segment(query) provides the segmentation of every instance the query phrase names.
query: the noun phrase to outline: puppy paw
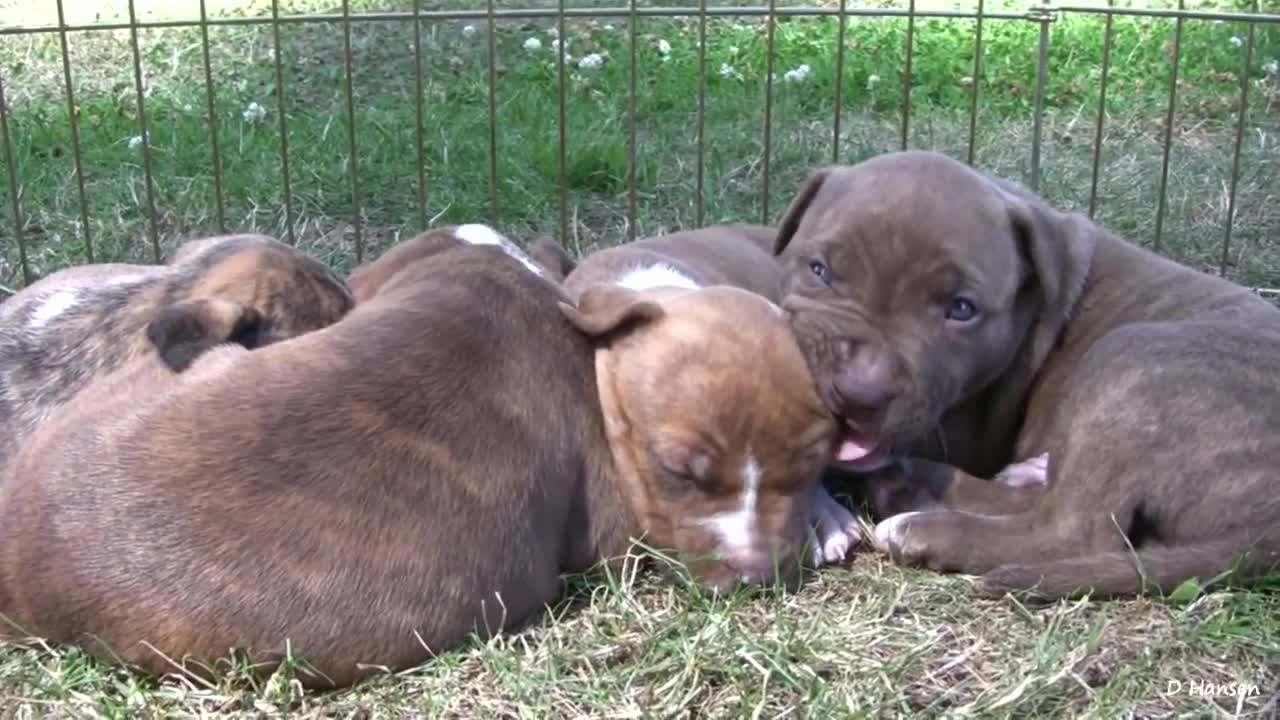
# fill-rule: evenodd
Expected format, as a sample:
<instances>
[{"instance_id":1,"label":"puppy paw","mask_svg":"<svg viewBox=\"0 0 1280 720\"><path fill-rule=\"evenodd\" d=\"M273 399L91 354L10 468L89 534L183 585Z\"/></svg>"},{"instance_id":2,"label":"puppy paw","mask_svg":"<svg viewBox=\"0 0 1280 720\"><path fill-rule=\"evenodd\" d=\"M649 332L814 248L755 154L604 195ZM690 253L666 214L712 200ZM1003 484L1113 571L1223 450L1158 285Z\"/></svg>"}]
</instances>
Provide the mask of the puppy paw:
<instances>
[{"instance_id":1,"label":"puppy paw","mask_svg":"<svg viewBox=\"0 0 1280 720\"><path fill-rule=\"evenodd\" d=\"M857 520L853 513L838 502L820 485L814 489L810 502L809 536L811 545L811 560L815 567L843 561L857 545L859 541L859 530Z\"/></svg>"},{"instance_id":2,"label":"puppy paw","mask_svg":"<svg viewBox=\"0 0 1280 720\"><path fill-rule=\"evenodd\" d=\"M994 478L998 482L1007 486L1018 488L1044 486L1048 483L1048 475L1049 453L1047 452L1020 462L1011 464L999 472Z\"/></svg>"},{"instance_id":3,"label":"puppy paw","mask_svg":"<svg viewBox=\"0 0 1280 720\"><path fill-rule=\"evenodd\" d=\"M912 519L928 514L925 512L905 512L890 517L880 522L874 529L874 545L877 550L889 556L896 561L909 564L919 559L924 553L924 547L918 542L912 542L910 530Z\"/></svg>"}]
</instances>

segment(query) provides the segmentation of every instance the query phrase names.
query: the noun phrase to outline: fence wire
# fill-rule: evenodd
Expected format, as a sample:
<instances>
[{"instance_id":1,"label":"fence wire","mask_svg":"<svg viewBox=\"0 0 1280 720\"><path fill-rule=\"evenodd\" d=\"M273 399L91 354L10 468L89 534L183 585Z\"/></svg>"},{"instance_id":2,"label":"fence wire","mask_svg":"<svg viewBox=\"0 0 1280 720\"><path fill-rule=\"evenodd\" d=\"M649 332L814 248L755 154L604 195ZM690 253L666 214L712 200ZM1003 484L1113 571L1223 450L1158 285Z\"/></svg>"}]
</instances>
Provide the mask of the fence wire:
<instances>
[{"instance_id":1,"label":"fence wire","mask_svg":"<svg viewBox=\"0 0 1280 720\"><path fill-rule=\"evenodd\" d=\"M1092 219L1096 212L1115 16L1173 19L1171 69L1162 143L1162 157L1153 246L1160 249L1167 206L1169 163L1184 23L1214 21L1243 23L1247 27L1219 271L1227 273L1240 172L1240 155L1249 105L1249 70L1253 60L1256 25L1280 24L1280 13L1262 13L1256 0L1250 12L1189 11L1180 0L1177 9L1118 8L1109 0L1106 7L1055 5L1046 0L1021 12L986 12L983 0L978 0L976 12L917 9L915 0L907 0L907 8L853 8L844 0L834 6L778 7L777 0L768 0L767 6L710 6L703 0L690 7L639 7L636 0L617 7L571 8L562 0L549 8L500 8L491 0L472 10L425 10L420 0L407 12L351 12L350 0L342 0L341 13L282 15L279 0L272 0L269 16L209 18L205 0L199 0L199 20L139 21L134 0L128 0L128 23L67 24L63 0L56 0L57 25L0 26L0 37L58 34L67 106L85 263L97 258L90 229L89 206L68 39L69 32L129 31L145 184L146 232L155 262L162 261L145 96L143 62L138 39L140 30L198 27L203 60L216 221L220 233L227 230L224 183L215 104L216 89L211 66L209 28L270 25L280 140L279 162L287 242L296 243L290 166L288 107L280 28L291 25L335 24L343 28L343 85L356 262L364 259L358 129L355 108L351 28L358 23L412 22L416 96L417 218L426 227L428 188L424 142L422 23L431 21L484 20L487 32L488 195L490 213L498 217L498 151L496 38L499 20L554 19L560 39L565 37L565 21L575 18L624 19L628 22L627 130L627 235L634 240L637 224L637 141L636 118L638 24L642 18L696 18L698 31L698 89L695 135L696 142L694 217L697 226L705 222L707 42L707 20L718 17L762 17L765 21L767 66L762 124L761 223L771 223L770 192L773 125L775 32L778 19L794 17L837 17L832 162L839 162L845 41L849 18L903 18L907 19L899 128L900 148L909 147L912 113L911 93L917 18L937 18L974 21L973 73L968 115L967 162L973 165L982 70L984 20L1030 21L1039 25L1034 92L1029 186L1039 190L1051 25L1066 14L1104 16L1105 27L1093 141L1088 213ZM4 74L0 71L0 132L12 212L12 227L24 285L34 280L24 228L22 185L13 150ZM571 151L566 130L565 58L557 51L559 226L562 240L569 235L567 164Z\"/></svg>"}]
</instances>

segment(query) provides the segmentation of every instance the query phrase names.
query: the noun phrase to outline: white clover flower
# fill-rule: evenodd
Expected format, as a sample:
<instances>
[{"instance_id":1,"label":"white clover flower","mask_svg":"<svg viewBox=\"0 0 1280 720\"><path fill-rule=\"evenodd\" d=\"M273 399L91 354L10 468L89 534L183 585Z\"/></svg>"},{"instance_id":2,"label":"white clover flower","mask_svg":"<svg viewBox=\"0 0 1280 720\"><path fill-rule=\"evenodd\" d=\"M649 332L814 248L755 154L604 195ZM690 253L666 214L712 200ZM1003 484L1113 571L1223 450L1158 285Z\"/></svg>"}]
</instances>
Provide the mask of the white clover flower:
<instances>
[{"instance_id":1,"label":"white clover flower","mask_svg":"<svg viewBox=\"0 0 1280 720\"><path fill-rule=\"evenodd\" d=\"M719 70L719 73L722 78L729 79L739 79L742 77L737 69L727 63L722 63Z\"/></svg>"},{"instance_id":2,"label":"white clover flower","mask_svg":"<svg viewBox=\"0 0 1280 720\"><path fill-rule=\"evenodd\" d=\"M477 28L473 25L467 25L462 28L462 35L466 38L470 38L474 36L477 32Z\"/></svg>"},{"instance_id":3,"label":"white clover flower","mask_svg":"<svg viewBox=\"0 0 1280 720\"><path fill-rule=\"evenodd\" d=\"M867 90L873 90L875 87L882 80L877 74L873 74L868 77L867 82Z\"/></svg>"},{"instance_id":4,"label":"white clover flower","mask_svg":"<svg viewBox=\"0 0 1280 720\"><path fill-rule=\"evenodd\" d=\"M538 52L542 47L542 43L537 37L530 37L523 44L524 49L529 52Z\"/></svg>"},{"instance_id":5,"label":"white clover flower","mask_svg":"<svg viewBox=\"0 0 1280 720\"><path fill-rule=\"evenodd\" d=\"M606 31L607 32L611 32L615 30L615 26L611 24L607 24L603 26L602 30Z\"/></svg>"},{"instance_id":6,"label":"white clover flower","mask_svg":"<svg viewBox=\"0 0 1280 720\"><path fill-rule=\"evenodd\" d=\"M661 55L666 56L670 54L672 50L671 46L667 40L663 39L659 39L657 42L657 50Z\"/></svg>"},{"instance_id":7,"label":"white clover flower","mask_svg":"<svg viewBox=\"0 0 1280 720\"><path fill-rule=\"evenodd\" d=\"M554 26L547 29L547 33L550 37L554 38L558 38L559 34L558 33L558 28Z\"/></svg>"},{"instance_id":8,"label":"white clover flower","mask_svg":"<svg viewBox=\"0 0 1280 720\"><path fill-rule=\"evenodd\" d=\"M131 150L135 150L143 144L143 136L131 136L128 141L128 148Z\"/></svg>"},{"instance_id":9,"label":"white clover flower","mask_svg":"<svg viewBox=\"0 0 1280 720\"><path fill-rule=\"evenodd\" d=\"M251 102L242 113L242 117L244 122L252 124L260 122L266 117L267 112L265 108L256 102Z\"/></svg>"},{"instance_id":10,"label":"white clover flower","mask_svg":"<svg viewBox=\"0 0 1280 720\"><path fill-rule=\"evenodd\" d=\"M1244 43L1240 37L1236 36L1232 36L1230 39L1230 42L1233 47L1238 48L1242 47Z\"/></svg>"},{"instance_id":11,"label":"white clover flower","mask_svg":"<svg viewBox=\"0 0 1280 720\"><path fill-rule=\"evenodd\" d=\"M802 82L808 79L811 74L811 67L807 64L803 64L792 70L787 71L784 75L784 81L791 83Z\"/></svg>"},{"instance_id":12,"label":"white clover flower","mask_svg":"<svg viewBox=\"0 0 1280 720\"><path fill-rule=\"evenodd\" d=\"M1273 76L1280 75L1280 59L1273 59L1265 64L1264 63L1263 69L1265 73Z\"/></svg>"},{"instance_id":13,"label":"white clover flower","mask_svg":"<svg viewBox=\"0 0 1280 720\"><path fill-rule=\"evenodd\" d=\"M598 53L591 53L581 58L578 62L579 69L586 70L592 70L600 68L604 63L604 57Z\"/></svg>"},{"instance_id":14,"label":"white clover flower","mask_svg":"<svg viewBox=\"0 0 1280 720\"><path fill-rule=\"evenodd\" d=\"M729 54L733 56L737 56L740 52L738 47L732 46L728 48Z\"/></svg>"}]
</instances>

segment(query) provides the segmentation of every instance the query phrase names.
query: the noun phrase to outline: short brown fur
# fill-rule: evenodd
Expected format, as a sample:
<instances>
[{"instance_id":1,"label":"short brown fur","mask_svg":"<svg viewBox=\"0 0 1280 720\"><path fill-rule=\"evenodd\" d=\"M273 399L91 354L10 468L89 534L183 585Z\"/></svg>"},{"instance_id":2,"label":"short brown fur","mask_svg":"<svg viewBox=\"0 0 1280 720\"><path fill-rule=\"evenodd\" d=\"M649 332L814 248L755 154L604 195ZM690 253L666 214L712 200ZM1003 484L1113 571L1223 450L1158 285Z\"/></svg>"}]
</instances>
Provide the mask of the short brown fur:
<instances>
[{"instance_id":1,"label":"short brown fur","mask_svg":"<svg viewBox=\"0 0 1280 720\"><path fill-rule=\"evenodd\" d=\"M645 295L608 287L585 293L575 308L557 285L531 273L497 247L467 247L436 232L436 253L425 253L387 274L376 293L328 328L251 352L232 346L207 351L182 375L142 361L100 380L51 418L0 482L0 609L24 632L113 654L154 673L176 669L167 660L212 664L236 648L272 668L286 646L318 673L301 677L308 686L345 685L380 668L409 668L477 633L483 636L525 623L558 594L560 576L624 554L632 536L676 551L710 587L766 581L765 568L699 557L719 547L702 519L734 507L741 492L732 473L712 473L688 451L706 439L666 415L683 416L687 388L720 386L732 436L717 439L711 466L748 443L767 468L786 468L759 480L761 546L738 555L753 563L764 549L787 580L796 575L788 554L800 543L801 494L819 468L834 429L784 321L746 334L740 316L759 314L762 301L731 289ZM639 392L656 395L655 416L636 414ZM678 352L687 371L671 385L668 352ZM723 373L727 355L757 358ZM126 417L112 409L123 397L131 403Z\"/></svg>"},{"instance_id":2,"label":"short brown fur","mask_svg":"<svg viewBox=\"0 0 1280 720\"><path fill-rule=\"evenodd\" d=\"M198 239L184 244L166 265L101 264L64 269L38 281L0 305L0 468L43 418L95 380L139 358L159 352L170 370L182 371L194 357L215 344L229 342L258 347L332 324L353 306L352 296L343 281L323 264L274 239L259 235L232 235Z\"/></svg>"},{"instance_id":3,"label":"short brown fur","mask_svg":"<svg viewBox=\"0 0 1280 720\"><path fill-rule=\"evenodd\" d=\"M1163 258L1117 237L1079 214L1058 212L1034 194L932 152L901 152L815 172L798 194L780 228L777 250L789 268L786 301L800 343L834 412L857 419L861 431L884 446L953 463L959 480L988 476L1012 459L1049 453L1049 488L1002 498L970 500L961 491L949 509L894 516L877 526L878 543L901 560L984 576L986 589L1029 590L1050 598L1090 590L1099 596L1171 589L1192 576L1205 583L1235 566L1245 577L1275 568L1280 560L1280 388L1280 311L1244 288ZM896 371L883 380L892 399L877 418L845 405L831 388L862 365L854 358L863 351L883 356ZM974 317L957 298L977 307Z\"/></svg>"}]
</instances>

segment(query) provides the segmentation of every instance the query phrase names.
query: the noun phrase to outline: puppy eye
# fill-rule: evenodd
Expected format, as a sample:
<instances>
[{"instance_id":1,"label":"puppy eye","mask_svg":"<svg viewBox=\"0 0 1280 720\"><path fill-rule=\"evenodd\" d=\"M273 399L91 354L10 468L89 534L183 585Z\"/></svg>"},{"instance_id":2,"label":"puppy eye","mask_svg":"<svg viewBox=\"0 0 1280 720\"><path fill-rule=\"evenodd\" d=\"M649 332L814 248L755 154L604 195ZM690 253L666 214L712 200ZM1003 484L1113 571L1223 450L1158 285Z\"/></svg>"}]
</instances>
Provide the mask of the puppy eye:
<instances>
[{"instance_id":1,"label":"puppy eye","mask_svg":"<svg viewBox=\"0 0 1280 720\"><path fill-rule=\"evenodd\" d=\"M809 263L809 268L813 274L821 280L825 284L830 285L832 281L832 275L829 267L820 261L812 259Z\"/></svg>"},{"instance_id":2,"label":"puppy eye","mask_svg":"<svg viewBox=\"0 0 1280 720\"><path fill-rule=\"evenodd\" d=\"M977 316L978 312L976 307L972 301L962 297L956 297L951 300L948 305L946 311L946 319L956 322L965 323L972 321Z\"/></svg>"}]
</instances>

